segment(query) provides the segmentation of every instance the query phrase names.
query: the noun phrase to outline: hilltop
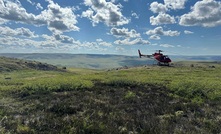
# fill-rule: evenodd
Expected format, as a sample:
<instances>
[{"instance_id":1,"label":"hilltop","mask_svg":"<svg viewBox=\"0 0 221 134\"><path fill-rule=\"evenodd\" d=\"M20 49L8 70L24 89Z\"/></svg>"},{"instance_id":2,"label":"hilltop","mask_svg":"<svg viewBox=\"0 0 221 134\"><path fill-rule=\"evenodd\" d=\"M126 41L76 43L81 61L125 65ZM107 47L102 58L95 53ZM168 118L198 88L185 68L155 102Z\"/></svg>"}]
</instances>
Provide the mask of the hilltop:
<instances>
[{"instance_id":1,"label":"hilltop","mask_svg":"<svg viewBox=\"0 0 221 134\"><path fill-rule=\"evenodd\" d=\"M4 57L0 57L0 72L8 71L7 72L18 70L34 69L37 70L59 70L56 66L45 63L43 63L35 61L31 61L19 59L13 58Z\"/></svg>"},{"instance_id":2,"label":"hilltop","mask_svg":"<svg viewBox=\"0 0 221 134\"><path fill-rule=\"evenodd\" d=\"M2 133L72 133L169 133L218 133L221 131L220 127L221 119L221 109L220 105L221 87L220 79L221 73L221 65L217 63L213 63L214 67L210 67L211 63L199 63L191 62L187 64L183 63L177 63L176 66L169 67L153 66L143 66L105 70L80 69L72 68L64 72L58 71L31 69L21 64L22 69L10 72L1 72L0 77L0 129ZM6 67L12 63L20 61L15 59L8 59L2 58ZM22 64L29 61L21 61ZM8 77L12 79L5 79Z\"/></svg>"}]
</instances>

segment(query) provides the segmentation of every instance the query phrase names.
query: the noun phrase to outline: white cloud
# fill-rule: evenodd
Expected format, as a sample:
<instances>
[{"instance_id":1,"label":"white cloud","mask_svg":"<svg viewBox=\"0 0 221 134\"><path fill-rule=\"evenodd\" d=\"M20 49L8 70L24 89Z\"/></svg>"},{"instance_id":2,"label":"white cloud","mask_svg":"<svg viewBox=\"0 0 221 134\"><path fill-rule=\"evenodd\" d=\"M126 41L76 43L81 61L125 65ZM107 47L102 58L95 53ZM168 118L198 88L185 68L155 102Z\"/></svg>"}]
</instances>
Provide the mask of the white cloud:
<instances>
[{"instance_id":1,"label":"white cloud","mask_svg":"<svg viewBox=\"0 0 221 134\"><path fill-rule=\"evenodd\" d=\"M120 45L144 45L149 44L151 43L147 40L143 40L142 38L137 38L133 40L131 40L128 38L127 38L123 40L117 40L113 43Z\"/></svg>"},{"instance_id":2,"label":"white cloud","mask_svg":"<svg viewBox=\"0 0 221 134\"><path fill-rule=\"evenodd\" d=\"M121 12L121 8L122 6L120 4L116 5L114 3L110 2L106 2L106 0L84 0L84 3L85 5L90 7L90 8L82 13L82 17L86 17L91 20L91 21L93 25L94 26L99 23L102 22L106 24L108 26L120 26L126 24L128 24L130 20L123 16Z\"/></svg>"},{"instance_id":3,"label":"white cloud","mask_svg":"<svg viewBox=\"0 0 221 134\"><path fill-rule=\"evenodd\" d=\"M113 44L103 41L102 42L98 42L98 43L100 46L111 47L112 45Z\"/></svg>"},{"instance_id":4,"label":"white cloud","mask_svg":"<svg viewBox=\"0 0 221 134\"><path fill-rule=\"evenodd\" d=\"M9 21L1 18L0 19L0 25L3 24L7 23Z\"/></svg>"},{"instance_id":5,"label":"white cloud","mask_svg":"<svg viewBox=\"0 0 221 134\"><path fill-rule=\"evenodd\" d=\"M160 44L161 47L169 48L170 47L175 47L173 45L167 44Z\"/></svg>"},{"instance_id":6,"label":"white cloud","mask_svg":"<svg viewBox=\"0 0 221 134\"><path fill-rule=\"evenodd\" d=\"M209 27L213 27L221 25L221 3L220 1L210 0L203 0L195 3L195 5L191 8L191 12L188 13L181 16L179 24L181 25L188 26L198 26Z\"/></svg>"},{"instance_id":7,"label":"white cloud","mask_svg":"<svg viewBox=\"0 0 221 134\"><path fill-rule=\"evenodd\" d=\"M76 16L73 12L71 8L69 7L62 8L56 3L50 0L46 0L49 2L48 9L41 12L41 14L37 15L35 15L31 13L27 13L26 9L19 3L11 2L13 1L0 0L0 18L7 20L12 21L23 23L37 25L35 26L47 25L49 29L53 32L62 33L62 32L71 31L78 31L79 29L75 24L77 23Z\"/></svg>"},{"instance_id":8,"label":"white cloud","mask_svg":"<svg viewBox=\"0 0 221 134\"><path fill-rule=\"evenodd\" d=\"M184 33L187 34L193 34L194 32L186 30L184 30Z\"/></svg>"},{"instance_id":9,"label":"white cloud","mask_svg":"<svg viewBox=\"0 0 221 134\"><path fill-rule=\"evenodd\" d=\"M42 11L43 8L40 3L37 3L36 5L36 9L41 9Z\"/></svg>"},{"instance_id":10,"label":"white cloud","mask_svg":"<svg viewBox=\"0 0 221 134\"><path fill-rule=\"evenodd\" d=\"M100 39L96 39L97 42L102 42L103 40L99 38Z\"/></svg>"},{"instance_id":11,"label":"white cloud","mask_svg":"<svg viewBox=\"0 0 221 134\"><path fill-rule=\"evenodd\" d=\"M45 41L36 41L29 38L27 39L14 37L8 36L4 36L6 37L0 37L0 45L2 45L6 48L19 48L26 49L30 48L41 49L46 49L50 47L51 48L57 48L57 43L53 42L49 40Z\"/></svg>"},{"instance_id":12,"label":"white cloud","mask_svg":"<svg viewBox=\"0 0 221 134\"><path fill-rule=\"evenodd\" d=\"M148 38L154 40L160 40L161 39L160 36L156 35L152 35Z\"/></svg>"},{"instance_id":13,"label":"white cloud","mask_svg":"<svg viewBox=\"0 0 221 134\"><path fill-rule=\"evenodd\" d=\"M110 33L116 37L123 37L128 38L126 37L133 38L140 37L140 34L136 32L137 31L133 29L129 31L129 29L125 28L120 29L116 28L112 28L110 31Z\"/></svg>"},{"instance_id":14,"label":"white cloud","mask_svg":"<svg viewBox=\"0 0 221 134\"><path fill-rule=\"evenodd\" d=\"M132 14L132 18L133 17L137 19L139 19L139 16L136 14L138 13L132 12L131 16Z\"/></svg>"},{"instance_id":15,"label":"white cloud","mask_svg":"<svg viewBox=\"0 0 221 134\"><path fill-rule=\"evenodd\" d=\"M37 3L30 1L32 0L28 0L26 1L32 5L32 6L36 5L36 9L39 10L39 9L42 10L43 8L40 3L35 4Z\"/></svg>"},{"instance_id":16,"label":"white cloud","mask_svg":"<svg viewBox=\"0 0 221 134\"><path fill-rule=\"evenodd\" d=\"M89 9L83 12L82 13L82 17L92 18L93 17L94 11L91 9Z\"/></svg>"},{"instance_id":17,"label":"white cloud","mask_svg":"<svg viewBox=\"0 0 221 134\"><path fill-rule=\"evenodd\" d=\"M95 51L93 50L100 51L107 51L107 48L100 47L102 46L96 42L83 42L81 45L81 47L87 48L87 50L92 50Z\"/></svg>"},{"instance_id":18,"label":"white cloud","mask_svg":"<svg viewBox=\"0 0 221 134\"><path fill-rule=\"evenodd\" d=\"M98 44L98 45L102 46L111 47L113 45L110 43L106 42L101 39L96 39L96 40Z\"/></svg>"},{"instance_id":19,"label":"white cloud","mask_svg":"<svg viewBox=\"0 0 221 134\"><path fill-rule=\"evenodd\" d=\"M21 27L21 28L12 29L6 26L2 27L0 25L0 35L9 36L19 36L31 38L38 37L33 33L35 32L31 32L29 29Z\"/></svg>"},{"instance_id":20,"label":"white cloud","mask_svg":"<svg viewBox=\"0 0 221 134\"><path fill-rule=\"evenodd\" d=\"M170 14L160 13L155 17L153 16L150 17L150 21L151 25L155 25L168 24L172 24L176 23L175 18L174 17L169 15Z\"/></svg>"},{"instance_id":21,"label":"white cloud","mask_svg":"<svg viewBox=\"0 0 221 134\"><path fill-rule=\"evenodd\" d=\"M27 13L25 8L23 8L19 2L15 2L3 0L0 0L0 18L12 21L20 22L22 23L33 24L40 25L45 24L47 23L43 20L37 19L39 18L35 16L35 15L31 13Z\"/></svg>"},{"instance_id":22,"label":"white cloud","mask_svg":"<svg viewBox=\"0 0 221 134\"><path fill-rule=\"evenodd\" d=\"M36 4L30 0L28 0L26 1L32 5Z\"/></svg>"},{"instance_id":23,"label":"white cloud","mask_svg":"<svg viewBox=\"0 0 221 134\"><path fill-rule=\"evenodd\" d=\"M16 35L14 36L5 36L0 33L3 36L0 36L0 47L3 48L12 49L16 50L14 49L20 50L18 49L23 49L23 51L30 52L29 50L33 51L34 52L40 51L40 52L44 51L45 52L71 52L77 49L86 48L87 50L106 51L108 47L112 47L113 46L111 43L103 41L102 39L97 39L96 42L83 42L83 43L69 36L60 34L54 34L51 36L44 34L42 36L38 36L38 38L41 40L37 40L30 38L21 38L17 37L16 33L11 33L11 35ZM9 32L11 30L10 28Z\"/></svg>"},{"instance_id":24,"label":"white cloud","mask_svg":"<svg viewBox=\"0 0 221 134\"><path fill-rule=\"evenodd\" d=\"M152 2L150 6L150 10L154 13L164 13L168 10L166 6L167 5L165 5L161 3L159 3L155 1L156 2Z\"/></svg>"},{"instance_id":25,"label":"white cloud","mask_svg":"<svg viewBox=\"0 0 221 134\"><path fill-rule=\"evenodd\" d=\"M164 0L164 4L160 3L159 3L156 1L152 2L150 5L150 10L154 13L165 13L171 9L174 10L183 9L185 8L185 4L187 0Z\"/></svg>"},{"instance_id":26,"label":"white cloud","mask_svg":"<svg viewBox=\"0 0 221 134\"><path fill-rule=\"evenodd\" d=\"M124 51L126 50L122 47L118 46L114 49L117 51Z\"/></svg>"},{"instance_id":27,"label":"white cloud","mask_svg":"<svg viewBox=\"0 0 221 134\"><path fill-rule=\"evenodd\" d=\"M62 43L75 44L79 44L79 41L75 41L75 39L71 37L64 35L57 34L53 35L56 41L58 41Z\"/></svg>"},{"instance_id":28,"label":"white cloud","mask_svg":"<svg viewBox=\"0 0 221 134\"><path fill-rule=\"evenodd\" d=\"M79 31L79 26L78 28L75 24L78 22L76 19L77 18L70 7L66 7L64 8L60 7L57 3L54 3L54 2L50 0L49 2L48 9L41 12L41 14L39 16L41 19L46 21L49 29L54 32L59 33L65 32L68 31Z\"/></svg>"},{"instance_id":29,"label":"white cloud","mask_svg":"<svg viewBox=\"0 0 221 134\"><path fill-rule=\"evenodd\" d=\"M176 31L170 31L172 30L164 31L162 27L156 27L155 29L147 31L146 33L147 35L151 35L166 36L179 36L180 34L180 32Z\"/></svg>"},{"instance_id":30,"label":"white cloud","mask_svg":"<svg viewBox=\"0 0 221 134\"><path fill-rule=\"evenodd\" d=\"M165 5L169 8L175 10L180 9L184 9L185 7L185 2L188 0L164 0Z\"/></svg>"}]
</instances>

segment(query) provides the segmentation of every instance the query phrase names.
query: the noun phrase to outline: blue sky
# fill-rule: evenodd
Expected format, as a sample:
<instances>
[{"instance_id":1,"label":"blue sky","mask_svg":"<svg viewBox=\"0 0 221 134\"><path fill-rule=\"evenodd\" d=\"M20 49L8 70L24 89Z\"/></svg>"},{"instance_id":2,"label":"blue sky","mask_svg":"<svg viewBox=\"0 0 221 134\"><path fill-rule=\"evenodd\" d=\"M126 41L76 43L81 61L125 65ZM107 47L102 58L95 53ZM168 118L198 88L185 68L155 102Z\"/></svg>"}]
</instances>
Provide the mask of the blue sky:
<instances>
[{"instance_id":1,"label":"blue sky","mask_svg":"<svg viewBox=\"0 0 221 134\"><path fill-rule=\"evenodd\" d=\"M77 54L81 53L102 54L137 55L137 48L146 54L150 54L156 50L164 50L167 54L190 55L221 55L221 1L215 0L204 0L200 1L192 0L160 0L156 1L152 0L0 0L0 53L72 53Z\"/></svg>"}]
</instances>

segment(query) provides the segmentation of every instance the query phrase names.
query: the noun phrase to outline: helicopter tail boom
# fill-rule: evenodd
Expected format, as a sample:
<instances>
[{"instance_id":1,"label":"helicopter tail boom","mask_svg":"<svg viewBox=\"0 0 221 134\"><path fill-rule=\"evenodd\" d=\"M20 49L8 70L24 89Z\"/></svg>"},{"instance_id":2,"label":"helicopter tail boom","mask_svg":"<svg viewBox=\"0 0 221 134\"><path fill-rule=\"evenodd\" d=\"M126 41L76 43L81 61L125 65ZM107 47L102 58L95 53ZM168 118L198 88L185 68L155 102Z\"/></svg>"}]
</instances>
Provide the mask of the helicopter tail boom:
<instances>
[{"instance_id":1,"label":"helicopter tail boom","mask_svg":"<svg viewBox=\"0 0 221 134\"><path fill-rule=\"evenodd\" d=\"M148 58L152 58L154 56L152 55L145 55L141 54L140 50L138 48L138 52L140 59L142 56Z\"/></svg>"}]
</instances>

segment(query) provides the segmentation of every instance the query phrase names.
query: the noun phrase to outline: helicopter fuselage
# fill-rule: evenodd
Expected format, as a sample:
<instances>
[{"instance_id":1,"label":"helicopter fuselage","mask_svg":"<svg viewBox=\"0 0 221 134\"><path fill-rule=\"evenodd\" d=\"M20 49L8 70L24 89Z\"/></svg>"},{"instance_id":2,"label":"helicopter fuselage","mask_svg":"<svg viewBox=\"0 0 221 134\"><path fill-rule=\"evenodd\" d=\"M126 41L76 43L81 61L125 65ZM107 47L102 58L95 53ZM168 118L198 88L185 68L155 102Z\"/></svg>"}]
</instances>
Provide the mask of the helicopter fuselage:
<instances>
[{"instance_id":1,"label":"helicopter fuselage","mask_svg":"<svg viewBox=\"0 0 221 134\"><path fill-rule=\"evenodd\" d=\"M171 61L171 59L167 56L160 53L154 53L153 56L158 62L166 63L170 63Z\"/></svg>"}]
</instances>

